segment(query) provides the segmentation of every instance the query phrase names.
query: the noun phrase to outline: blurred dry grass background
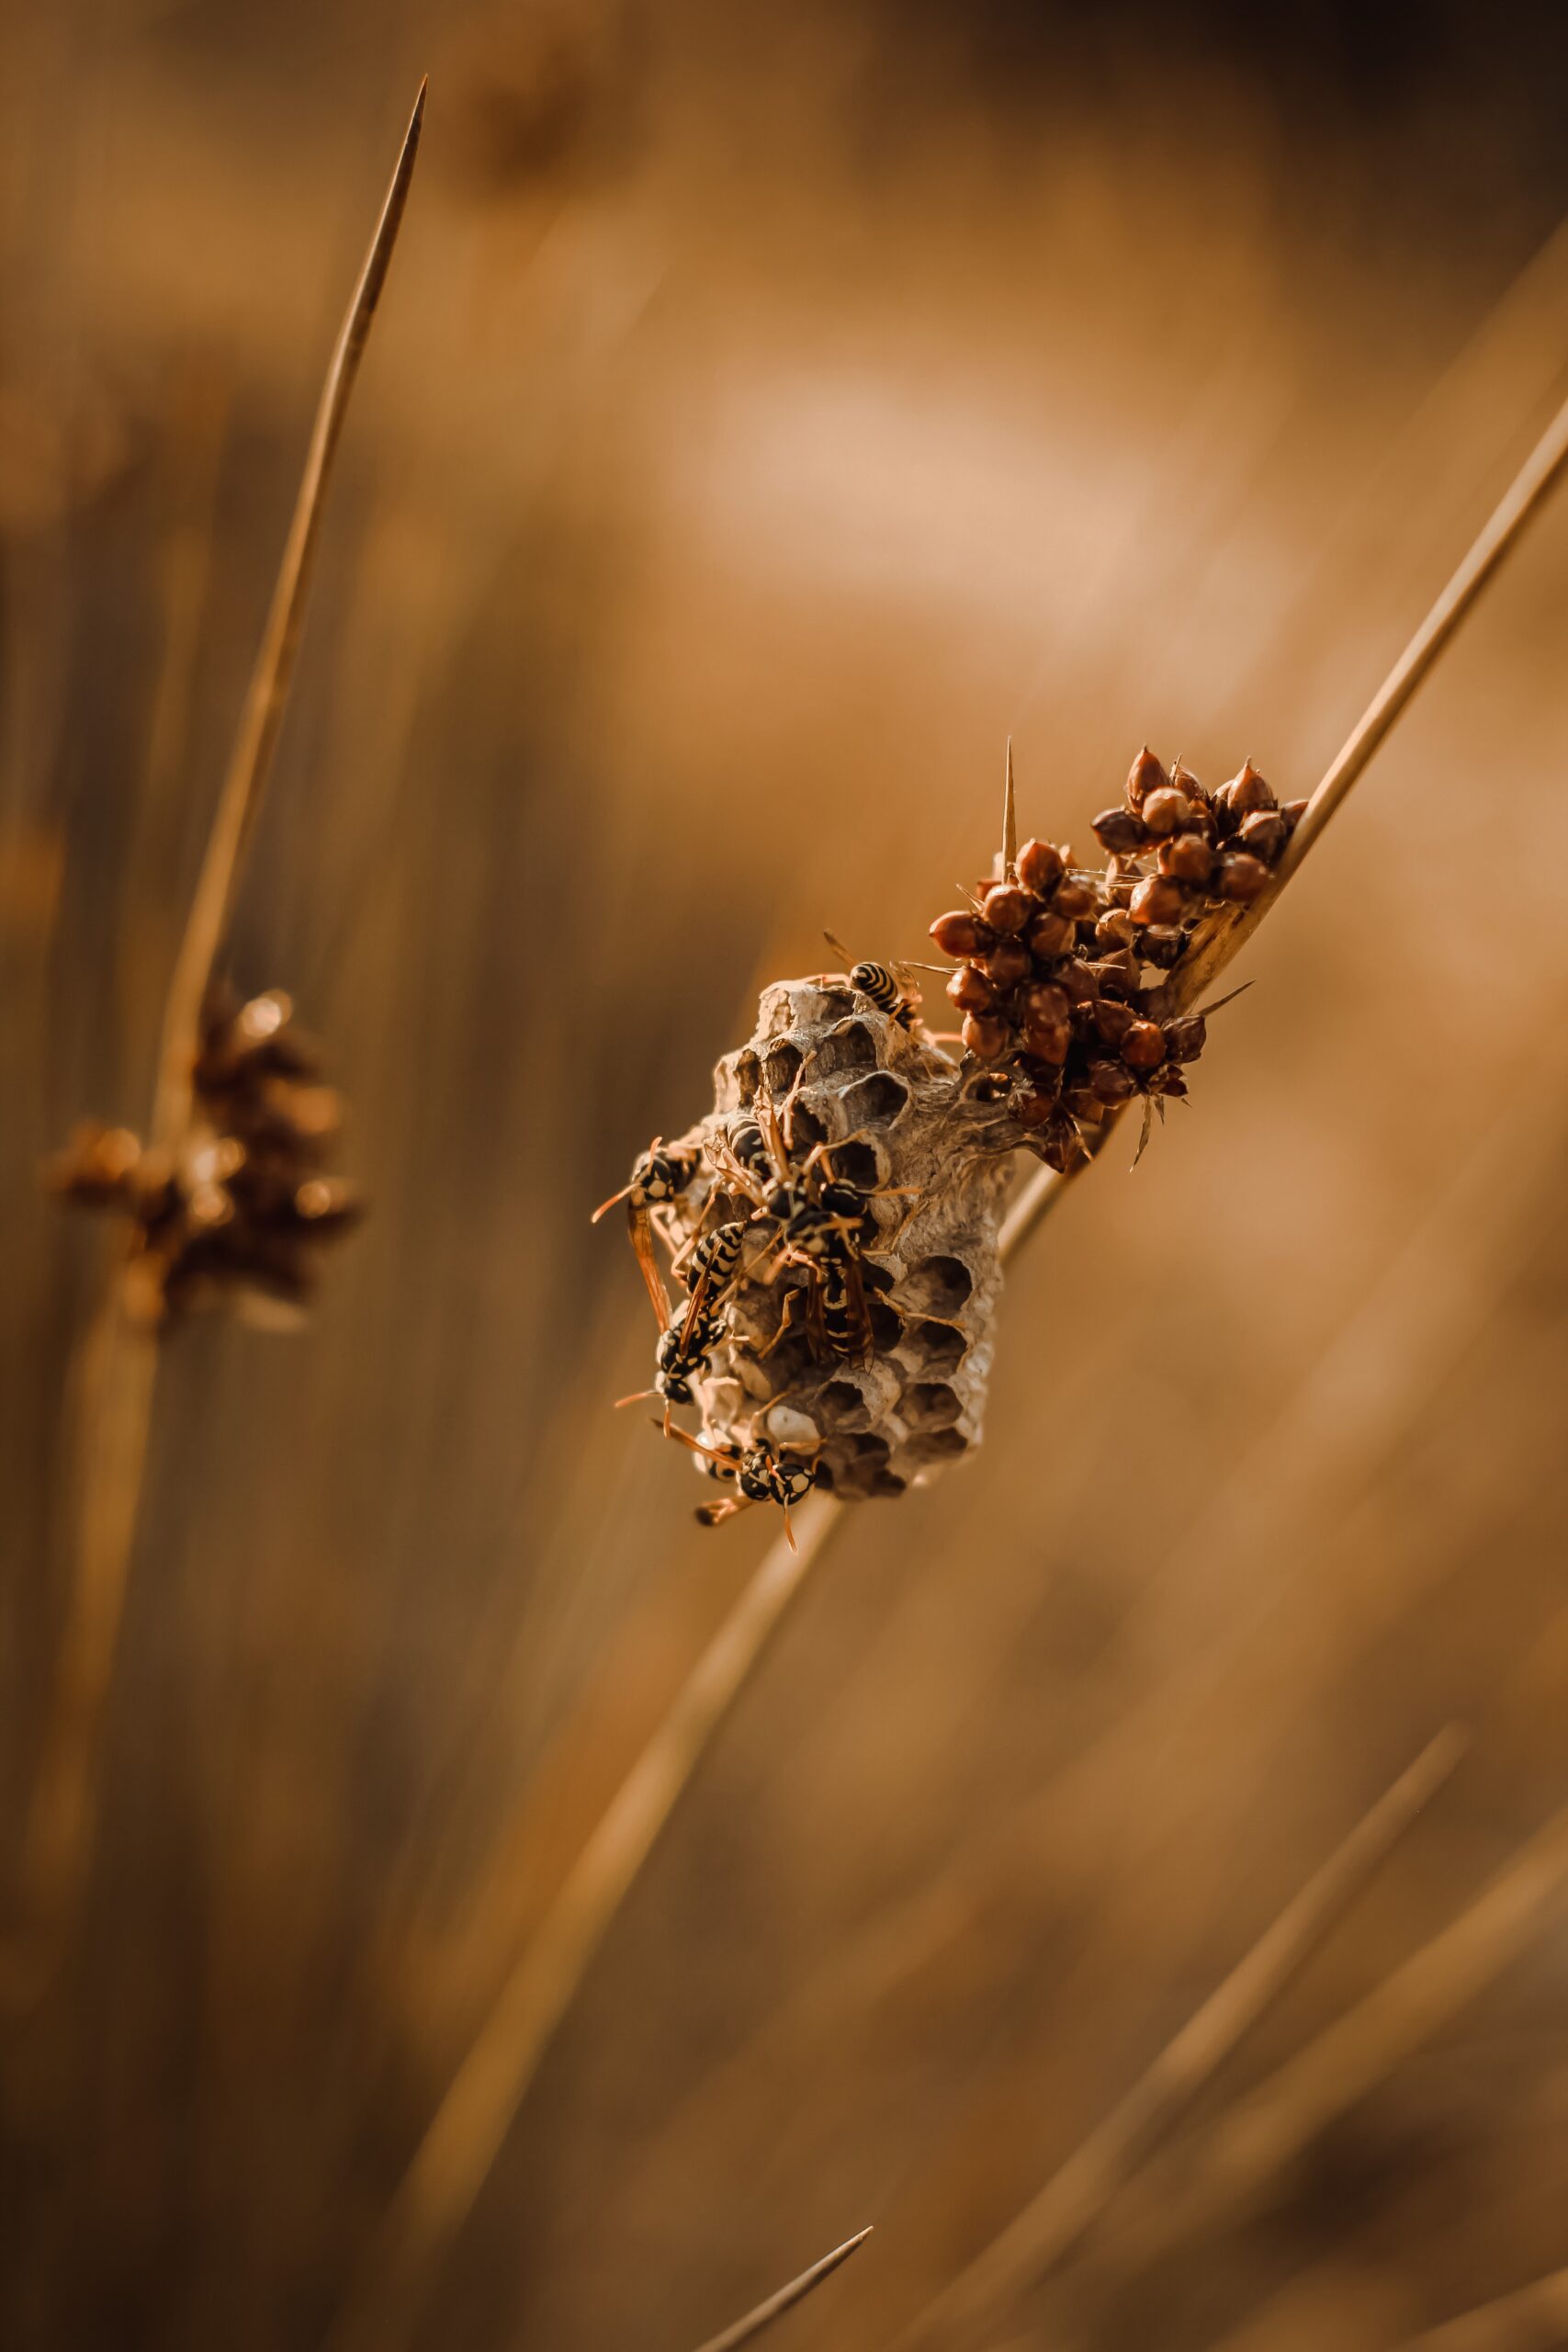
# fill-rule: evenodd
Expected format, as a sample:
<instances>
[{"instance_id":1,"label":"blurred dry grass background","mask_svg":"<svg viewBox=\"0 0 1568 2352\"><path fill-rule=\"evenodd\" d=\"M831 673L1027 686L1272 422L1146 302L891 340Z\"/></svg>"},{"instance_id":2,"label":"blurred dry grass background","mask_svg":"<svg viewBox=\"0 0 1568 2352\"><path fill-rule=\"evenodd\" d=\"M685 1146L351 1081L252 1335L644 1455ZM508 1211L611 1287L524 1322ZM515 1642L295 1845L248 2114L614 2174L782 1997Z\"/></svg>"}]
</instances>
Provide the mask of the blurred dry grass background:
<instances>
[{"instance_id":1,"label":"blurred dry grass background","mask_svg":"<svg viewBox=\"0 0 1568 2352\"><path fill-rule=\"evenodd\" d=\"M763 975L815 967L824 923L872 954L905 954L992 845L1003 733L1016 737L1024 827L1080 841L1143 740L1216 779L1251 752L1283 792L1306 791L1563 388L1568 28L1543 11L1002 6L317 0L31 0L11 28L0 140L6 335L0 387L0 1069L4 1154L0 1806L9 1889L67 1580L70 1368L107 1245L38 1199L35 1167L80 1112L143 1116L163 993L332 335L418 74L433 76L422 173L343 457L298 691L227 962L241 985L289 987L355 1106L344 1156L376 1202L303 1339L206 1323L170 1348L105 1752L98 1859L71 1967L8 2052L1 2334L8 2346L314 2346L488 1998L766 1532L697 1532L690 1468L606 1404L642 1371L649 1335L629 1252L586 1217L653 1131L686 1124ZM789 2323L799 2344L883 2346L1070 2150L1440 1720L1475 1727L1463 1770L1190 2129L1416 1951L1565 1800L1568 1619L1558 1480L1568 1338L1564 517L1540 526L1254 950L1182 1116L1136 1171L1097 1170L1011 1283L986 1450L931 1494L860 1514L721 1741L598 1960L434 2300L421 2345L687 2347L866 2221L872 2244ZM1166 2245L1131 2199L1017 2327L1072 2352L1382 2346L1568 2261L1568 1930L1556 1914L1522 1959L1311 2148L1260 2211Z\"/></svg>"}]
</instances>

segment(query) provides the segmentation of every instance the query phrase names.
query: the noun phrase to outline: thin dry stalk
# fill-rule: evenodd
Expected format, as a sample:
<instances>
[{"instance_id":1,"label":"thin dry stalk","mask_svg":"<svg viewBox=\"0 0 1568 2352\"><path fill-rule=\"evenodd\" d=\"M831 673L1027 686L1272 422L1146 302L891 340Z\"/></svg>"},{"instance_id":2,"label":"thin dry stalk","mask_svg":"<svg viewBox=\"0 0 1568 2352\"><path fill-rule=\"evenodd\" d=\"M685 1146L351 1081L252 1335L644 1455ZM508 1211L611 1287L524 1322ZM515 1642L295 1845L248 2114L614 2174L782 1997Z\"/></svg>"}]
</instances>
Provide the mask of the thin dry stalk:
<instances>
[{"instance_id":1,"label":"thin dry stalk","mask_svg":"<svg viewBox=\"0 0 1568 2352\"><path fill-rule=\"evenodd\" d=\"M1021 2295L1061 2264L1098 2220L1120 2186L1169 2132L1206 2084L1272 2004L1281 1996L1457 1764L1467 1740L1452 1724L1437 1736L1371 1809L1246 1956L1036 2197L910 2325L900 2344L910 2348L937 2339L956 2340L1015 2307Z\"/></svg>"},{"instance_id":2,"label":"thin dry stalk","mask_svg":"<svg viewBox=\"0 0 1568 2352\"><path fill-rule=\"evenodd\" d=\"M1563 2268L1408 2340L1398 2352L1546 2352L1568 2340L1568 2268Z\"/></svg>"},{"instance_id":3,"label":"thin dry stalk","mask_svg":"<svg viewBox=\"0 0 1568 2352\"><path fill-rule=\"evenodd\" d=\"M398 2341L411 2326L433 2273L462 2227L545 2052L610 1923L734 1700L758 1666L785 1613L842 1522L844 1506L820 1495L797 1518L795 1553L779 1537L638 1758L489 2010L423 2137L370 2248L365 2271L331 2335L334 2352ZM1240 948L1373 755L1568 463L1568 406L1565 401L1313 796L1271 891L1224 922L1196 987L1205 987ZM1024 1189L1001 1230L1002 1257L1009 1261L1032 1238L1074 1178L1042 1169Z\"/></svg>"},{"instance_id":4,"label":"thin dry stalk","mask_svg":"<svg viewBox=\"0 0 1568 2352\"><path fill-rule=\"evenodd\" d=\"M128 1313L118 1263L82 1357L79 1400L82 1454L73 1579L54 1695L30 1810L24 1860L24 1944L5 1971L6 1992L30 1999L46 1983L85 1869L92 1840L92 1784L98 1728L109 1688L145 1470L158 1353L157 1332ZM153 1144L172 1150L188 1127L203 1004L287 705L333 460L403 213L418 146L425 94L423 80L378 220L330 363L273 598L166 999L151 1129Z\"/></svg>"},{"instance_id":5,"label":"thin dry stalk","mask_svg":"<svg viewBox=\"0 0 1568 2352\"><path fill-rule=\"evenodd\" d=\"M702 2345L698 2352L737 2352L737 2347L752 2342L779 2318L802 2301L854 2252L872 2233L868 2226L822 2258L735 2324Z\"/></svg>"},{"instance_id":6,"label":"thin dry stalk","mask_svg":"<svg viewBox=\"0 0 1568 2352\"><path fill-rule=\"evenodd\" d=\"M1503 1869L1473 1904L1219 2121L1199 2149L1163 2160L1138 2185L1136 2207L1117 2230L1117 2260L1145 2264L1207 2230L1230 2225L1258 2208L1290 2164L1329 2126L1482 1994L1523 1951L1553 1910L1568 1901L1568 1808L1562 1810Z\"/></svg>"}]
</instances>

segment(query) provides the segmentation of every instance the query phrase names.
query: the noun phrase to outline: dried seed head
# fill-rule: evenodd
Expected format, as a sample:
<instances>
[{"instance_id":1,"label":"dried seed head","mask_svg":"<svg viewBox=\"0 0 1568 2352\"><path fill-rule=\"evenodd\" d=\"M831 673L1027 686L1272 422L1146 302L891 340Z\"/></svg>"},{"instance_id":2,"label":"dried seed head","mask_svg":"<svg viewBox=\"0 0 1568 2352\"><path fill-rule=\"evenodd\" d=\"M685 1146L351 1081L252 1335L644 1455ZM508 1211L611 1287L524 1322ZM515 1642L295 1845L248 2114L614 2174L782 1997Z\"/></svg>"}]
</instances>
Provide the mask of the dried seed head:
<instances>
[{"instance_id":1,"label":"dried seed head","mask_svg":"<svg viewBox=\"0 0 1568 2352\"><path fill-rule=\"evenodd\" d=\"M1139 925L1172 923L1180 914L1185 901L1181 885L1166 876L1157 875L1145 877L1134 891L1129 912Z\"/></svg>"},{"instance_id":2,"label":"dried seed head","mask_svg":"<svg viewBox=\"0 0 1568 2352\"><path fill-rule=\"evenodd\" d=\"M974 965L964 964L946 984L946 994L960 1011L966 1013L984 1013L991 1011L996 1001L996 990L990 980Z\"/></svg>"},{"instance_id":3,"label":"dried seed head","mask_svg":"<svg viewBox=\"0 0 1568 2352\"><path fill-rule=\"evenodd\" d=\"M1269 869L1260 860L1244 852L1226 853L1221 862L1217 888L1220 898L1237 903L1247 903L1257 899L1269 885Z\"/></svg>"},{"instance_id":4,"label":"dried seed head","mask_svg":"<svg viewBox=\"0 0 1568 2352\"><path fill-rule=\"evenodd\" d=\"M988 925L968 910L955 910L942 915L930 927L930 935L943 954L956 957L969 957L987 953L996 941Z\"/></svg>"},{"instance_id":5,"label":"dried seed head","mask_svg":"<svg viewBox=\"0 0 1568 2352\"><path fill-rule=\"evenodd\" d=\"M1168 781L1161 763L1145 746L1134 761L1126 781L1125 795L1129 808L1140 812L1149 794L1168 785Z\"/></svg>"},{"instance_id":6,"label":"dried seed head","mask_svg":"<svg viewBox=\"0 0 1568 2352\"><path fill-rule=\"evenodd\" d=\"M1091 1064L1088 1072L1089 1089L1098 1102L1111 1108L1127 1100L1135 1090L1135 1082L1129 1070L1120 1063L1102 1060Z\"/></svg>"},{"instance_id":7,"label":"dried seed head","mask_svg":"<svg viewBox=\"0 0 1568 2352\"><path fill-rule=\"evenodd\" d=\"M1030 892L1013 883L1004 881L989 886L982 901L985 919L998 934L1012 934L1023 931L1039 910L1039 903Z\"/></svg>"},{"instance_id":8,"label":"dried seed head","mask_svg":"<svg viewBox=\"0 0 1568 2352\"><path fill-rule=\"evenodd\" d=\"M1073 876L1063 880L1053 894L1052 912L1078 920L1094 913L1097 906L1096 893L1091 884L1082 876Z\"/></svg>"},{"instance_id":9,"label":"dried seed head","mask_svg":"<svg viewBox=\"0 0 1568 2352\"><path fill-rule=\"evenodd\" d=\"M1092 820L1093 830L1102 847L1111 855L1132 855L1142 848L1148 839L1148 830L1141 817L1130 808L1113 808L1102 811Z\"/></svg>"},{"instance_id":10,"label":"dried seed head","mask_svg":"<svg viewBox=\"0 0 1568 2352\"><path fill-rule=\"evenodd\" d=\"M1138 951L1142 957L1159 968L1169 969L1179 961L1185 945L1185 933L1177 925L1150 925L1142 932Z\"/></svg>"},{"instance_id":11,"label":"dried seed head","mask_svg":"<svg viewBox=\"0 0 1568 2352\"><path fill-rule=\"evenodd\" d=\"M1282 815L1277 810L1262 809L1247 816L1240 824L1237 839L1246 851L1271 865L1285 844L1288 829Z\"/></svg>"},{"instance_id":12,"label":"dried seed head","mask_svg":"<svg viewBox=\"0 0 1568 2352\"><path fill-rule=\"evenodd\" d=\"M997 945L984 959L983 969L1000 992L1009 992L1032 971L1032 959L1028 946L1015 936L999 940Z\"/></svg>"},{"instance_id":13,"label":"dried seed head","mask_svg":"<svg viewBox=\"0 0 1568 2352\"><path fill-rule=\"evenodd\" d=\"M1113 1000L1107 999L1097 1001L1092 1012L1093 1031L1103 1044L1113 1048L1118 1048L1136 1021L1136 1015L1128 1004Z\"/></svg>"},{"instance_id":14,"label":"dried seed head","mask_svg":"<svg viewBox=\"0 0 1568 2352\"><path fill-rule=\"evenodd\" d=\"M1128 1068L1137 1072L1145 1073L1156 1068L1166 1057L1167 1049L1164 1036L1157 1023L1145 1020L1135 1020L1129 1025L1121 1046L1122 1058Z\"/></svg>"},{"instance_id":15,"label":"dried seed head","mask_svg":"<svg viewBox=\"0 0 1568 2352\"><path fill-rule=\"evenodd\" d=\"M1206 1020L1200 1012L1173 1019L1166 1023L1164 1033L1166 1055L1172 1063L1183 1063L1196 1060L1202 1051L1206 1039Z\"/></svg>"},{"instance_id":16,"label":"dried seed head","mask_svg":"<svg viewBox=\"0 0 1568 2352\"><path fill-rule=\"evenodd\" d=\"M1207 884L1212 875L1215 860L1214 853L1201 832L1187 831L1162 843L1158 855L1159 869L1162 873L1184 884L1200 888Z\"/></svg>"},{"instance_id":17,"label":"dried seed head","mask_svg":"<svg viewBox=\"0 0 1568 2352\"><path fill-rule=\"evenodd\" d=\"M1275 808L1275 797L1263 776L1247 761L1236 776L1222 786L1215 797L1218 803L1238 820L1254 811Z\"/></svg>"},{"instance_id":18,"label":"dried seed head","mask_svg":"<svg viewBox=\"0 0 1568 2352\"><path fill-rule=\"evenodd\" d=\"M1187 823L1192 812L1190 804L1185 795L1167 786L1149 793L1143 805L1142 817L1150 835L1159 838L1175 833Z\"/></svg>"},{"instance_id":19,"label":"dried seed head","mask_svg":"<svg viewBox=\"0 0 1568 2352\"><path fill-rule=\"evenodd\" d=\"M1007 1049L1010 1035L1008 1025L1002 1019L983 1013L971 1013L966 1015L962 1025L962 1037L965 1048L982 1062L995 1061Z\"/></svg>"},{"instance_id":20,"label":"dried seed head","mask_svg":"<svg viewBox=\"0 0 1568 2352\"><path fill-rule=\"evenodd\" d=\"M1032 839L1023 845L1017 861L1018 876L1024 887L1043 898L1046 898L1061 879L1065 871L1065 861L1061 851L1050 842Z\"/></svg>"},{"instance_id":21,"label":"dried seed head","mask_svg":"<svg viewBox=\"0 0 1568 2352\"><path fill-rule=\"evenodd\" d=\"M1076 943L1076 921L1052 909L1037 917L1029 931L1029 944L1037 961L1049 962L1068 954Z\"/></svg>"}]
</instances>

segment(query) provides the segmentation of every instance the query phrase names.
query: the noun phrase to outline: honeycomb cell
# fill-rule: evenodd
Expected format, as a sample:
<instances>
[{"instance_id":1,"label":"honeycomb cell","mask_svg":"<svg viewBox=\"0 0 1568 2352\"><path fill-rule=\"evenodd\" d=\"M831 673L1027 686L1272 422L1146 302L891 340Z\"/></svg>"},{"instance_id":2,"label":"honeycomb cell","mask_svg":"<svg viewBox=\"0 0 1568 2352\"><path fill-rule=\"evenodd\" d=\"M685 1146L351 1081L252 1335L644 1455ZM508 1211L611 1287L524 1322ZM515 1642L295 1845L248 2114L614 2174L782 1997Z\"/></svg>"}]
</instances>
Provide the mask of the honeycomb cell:
<instances>
[{"instance_id":1,"label":"honeycomb cell","mask_svg":"<svg viewBox=\"0 0 1568 2352\"><path fill-rule=\"evenodd\" d=\"M911 1269L900 1290L904 1304L925 1316L947 1320L961 1312L969 1301L974 1290L974 1279L967 1265L959 1257L943 1253L928 1257Z\"/></svg>"},{"instance_id":2,"label":"honeycomb cell","mask_svg":"<svg viewBox=\"0 0 1568 2352\"><path fill-rule=\"evenodd\" d=\"M847 1114L852 1125L880 1127L890 1125L907 1108L910 1091L899 1078L881 1069L852 1083L845 1091L843 1100Z\"/></svg>"}]
</instances>

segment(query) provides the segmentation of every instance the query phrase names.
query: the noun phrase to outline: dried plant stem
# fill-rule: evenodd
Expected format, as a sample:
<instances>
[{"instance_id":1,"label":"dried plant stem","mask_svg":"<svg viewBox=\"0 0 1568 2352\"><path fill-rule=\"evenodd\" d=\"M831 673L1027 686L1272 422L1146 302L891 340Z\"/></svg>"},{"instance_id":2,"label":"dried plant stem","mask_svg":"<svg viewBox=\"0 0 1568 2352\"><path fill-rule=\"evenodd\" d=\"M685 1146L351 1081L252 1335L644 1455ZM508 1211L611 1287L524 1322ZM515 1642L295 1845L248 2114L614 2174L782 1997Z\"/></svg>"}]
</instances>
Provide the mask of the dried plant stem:
<instances>
[{"instance_id":1,"label":"dried plant stem","mask_svg":"<svg viewBox=\"0 0 1568 2352\"><path fill-rule=\"evenodd\" d=\"M1562 2269L1404 2342L1399 2352L1549 2352L1549 2348L1568 2342L1568 2268Z\"/></svg>"},{"instance_id":2,"label":"dried plant stem","mask_svg":"<svg viewBox=\"0 0 1568 2352\"><path fill-rule=\"evenodd\" d=\"M1066 2259L1100 2214L1121 2184L1170 2131L1206 2083L1300 1971L1458 1762L1467 1742L1457 1725L1438 1736L1374 1805L1125 2096L1025 2209L911 2324L900 2346L959 2339L1013 2308L1021 2296Z\"/></svg>"},{"instance_id":3,"label":"dried plant stem","mask_svg":"<svg viewBox=\"0 0 1568 2352\"><path fill-rule=\"evenodd\" d=\"M1558 483L1568 462L1568 406L1563 402L1316 787L1264 893L1252 903L1221 914L1200 946L1173 974L1173 993L1181 1010L1195 1006L1250 938L1387 738L1485 588ZM1062 1191L1085 1164L1064 1176L1042 1168L1020 1194L1002 1230L1003 1254L1022 1245L1055 1206ZM1095 1157L1115 1127L1114 1116L1100 1128Z\"/></svg>"},{"instance_id":4,"label":"dried plant stem","mask_svg":"<svg viewBox=\"0 0 1568 2352\"><path fill-rule=\"evenodd\" d=\"M224 930L242 859L252 832L287 706L332 467L405 207L419 142L427 85L422 81L381 213L331 358L279 571L170 986L166 1005L152 1124L152 1142L168 1148L188 1125L193 1075L203 1003Z\"/></svg>"},{"instance_id":5,"label":"dried plant stem","mask_svg":"<svg viewBox=\"0 0 1568 2352\"><path fill-rule=\"evenodd\" d=\"M1219 2121L1198 2150L1163 2160L1139 2185L1136 2208L1117 2229L1117 2260L1145 2264L1207 2230L1230 2224L1259 2207L1288 2165L1327 2127L1473 2000L1527 1948L1531 1937L1553 1911L1568 1905L1568 1811L1565 1807L1532 1838L1467 1909Z\"/></svg>"},{"instance_id":6,"label":"dried plant stem","mask_svg":"<svg viewBox=\"0 0 1568 2352\"><path fill-rule=\"evenodd\" d=\"M700 2352L737 2352L737 2348L754 2340L838 2268L872 2233L869 2226L839 2246L739 2321L698 2347Z\"/></svg>"},{"instance_id":7,"label":"dried plant stem","mask_svg":"<svg viewBox=\"0 0 1568 2352\"><path fill-rule=\"evenodd\" d=\"M24 1860L24 1945L6 1971L6 1984L30 1999L46 1982L91 1851L93 1770L99 1723L109 1689L144 1474L158 1354L157 1333L128 1312L118 1262L81 1361L78 1422L84 1433L73 1565L58 1678L31 1804ZM422 83L375 232L331 360L276 583L167 995L151 1127L153 1144L173 1150L188 1127L203 1004L287 704L332 463L400 222L415 160L425 96Z\"/></svg>"},{"instance_id":8,"label":"dried plant stem","mask_svg":"<svg viewBox=\"0 0 1568 2352\"><path fill-rule=\"evenodd\" d=\"M797 1551L775 1542L623 1783L490 2008L418 2146L371 2248L360 2290L345 2305L331 2338L335 2352L388 2345L410 2327L431 2276L463 2224L550 2040L611 1922L717 1728L841 1523L845 1506L818 1496L797 1519ZM1568 462L1568 406L1565 402L1314 793L1269 894L1229 919L1182 997L1190 1004L1234 956L1365 767ZM1003 1227L1000 1253L1010 1261L1036 1233L1072 1178L1042 1169L1022 1191ZM1107 1121L1094 1156L1115 1127Z\"/></svg>"}]
</instances>

